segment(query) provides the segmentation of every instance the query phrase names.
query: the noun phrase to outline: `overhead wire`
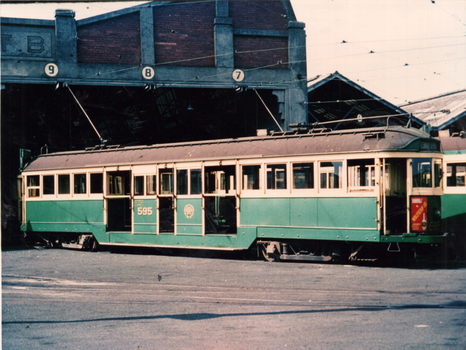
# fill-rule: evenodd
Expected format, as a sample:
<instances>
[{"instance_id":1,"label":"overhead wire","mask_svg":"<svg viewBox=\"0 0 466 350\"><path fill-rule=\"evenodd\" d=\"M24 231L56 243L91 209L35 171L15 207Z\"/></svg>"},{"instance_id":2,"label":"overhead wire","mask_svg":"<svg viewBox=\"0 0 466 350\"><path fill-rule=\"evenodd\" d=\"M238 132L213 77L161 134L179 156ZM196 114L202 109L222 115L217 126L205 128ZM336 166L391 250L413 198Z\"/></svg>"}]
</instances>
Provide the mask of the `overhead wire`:
<instances>
[{"instance_id":1,"label":"overhead wire","mask_svg":"<svg viewBox=\"0 0 466 350\"><path fill-rule=\"evenodd\" d=\"M400 67L406 64L400 60L387 54L422 50L435 49L449 47L456 47L466 45L466 43L443 45L424 46L420 47L394 50L372 51L360 44L383 42L387 42L387 40L380 40L376 41L357 41L353 42L349 41L345 43L359 46L369 51L365 53L360 53L315 59L310 57L307 61L311 60L337 59L362 56L372 54L377 54L384 55L389 59L399 61ZM149 66L158 66L171 65L212 58L213 57L219 57L219 55L204 56L157 63ZM222 55L237 55L249 53L268 52L289 49L289 48L278 47L274 48L231 52ZM139 6L149 6L153 7L160 6L172 6L189 3L202 3L213 2L211 0L205 1L179 2L167 2L163 4L158 3L152 4L153 3L138 5ZM97 75L107 75L138 68L142 65L139 66L105 72L100 71L94 75L84 78L89 80ZM407 39L388 40L391 41L426 40L438 40L448 38L459 38L459 36ZM410 63L409 66L424 70L418 66L432 63L459 60L459 58L452 58L447 60L418 63ZM283 17L283 14L267 8L253 1L248 2ZM279 65L277 64L269 65L251 68L245 71L249 71L270 68ZM351 72L350 74L381 70L386 70L390 68L383 67L378 69L366 70ZM219 75L212 75L208 76L197 76L189 80L189 81L214 77ZM174 34L181 34L165 26L164 28ZM190 39L195 40L201 39L189 34L183 34L189 36ZM298 62L283 62L280 64L289 64ZM444 9L439 6L443 11L454 17ZM209 43L214 43L210 41L201 40ZM432 73L428 69L424 72ZM327 45L339 45L338 44L324 44ZM399 66L392 66L391 68L395 68ZM403 75L405 78L410 76ZM458 19L460 23L465 24ZM310 47L320 46L318 45L311 46ZM300 79L294 79L295 82ZM291 82L294 80L290 80L286 82ZM456 83L453 79L451 81ZM99 6L103 9L106 8Z\"/></svg>"}]
</instances>

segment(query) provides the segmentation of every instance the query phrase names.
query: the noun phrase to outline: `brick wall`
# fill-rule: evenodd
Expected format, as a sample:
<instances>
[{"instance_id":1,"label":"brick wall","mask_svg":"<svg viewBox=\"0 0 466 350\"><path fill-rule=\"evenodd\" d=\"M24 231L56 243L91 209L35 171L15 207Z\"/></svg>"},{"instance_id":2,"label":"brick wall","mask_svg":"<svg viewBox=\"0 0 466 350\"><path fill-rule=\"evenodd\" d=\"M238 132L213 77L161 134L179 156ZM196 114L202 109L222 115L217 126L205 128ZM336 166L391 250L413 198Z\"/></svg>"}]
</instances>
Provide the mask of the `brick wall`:
<instances>
[{"instance_id":1,"label":"brick wall","mask_svg":"<svg viewBox=\"0 0 466 350\"><path fill-rule=\"evenodd\" d=\"M235 53L234 57L235 67L242 68L251 68L266 67L274 69L288 69L288 38L284 37L246 36L234 36L234 47ZM283 31L287 29L288 20L285 15L286 11L283 5L282 1L229 1L230 18L233 18L233 25L235 29L245 29L268 30ZM276 64L281 61L284 64Z\"/></svg>"},{"instance_id":2,"label":"brick wall","mask_svg":"<svg viewBox=\"0 0 466 350\"><path fill-rule=\"evenodd\" d=\"M214 67L214 32L213 27L216 11L214 1L176 2L162 6L154 6L154 43L155 63L160 64L190 67ZM141 61L141 48L139 12L136 12L78 27L78 62L83 63L139 65ZM267 67L277 69L288 69L288 37L279 37L234 35L235 66L241 68ZM288 19L284 16L286 12L282 1L229 1L229 14L233 21L234 29L283 31L287 29Z\"/></svg>"},{"instance_id":3,"label":"brick wall","mask_svg":"<svg viewBox=\"0 0 466 350\"><path fill-rule=\"evenodd\" d=\"M235 52L234 57L234 63L235 67L248 69L249 68L253 68L266 67L272 69L284 69L288 68L288 38L270 38L258 37L236 36L234 38L234 48Z\"/></svg>"},{"instance_id":4,"label":"brick wall","mask_svg":"<svg viewBox=\"0 0 466 350\"><path fill-rule=\"evenodd\" d=\"M157 64L164 63L172 63L177 66L200 67L212 67L215 65L214 54L214 37L213 26L215 15L215 2L186 3L176 3L166 6L154 7L154 26L155 48L155 59Z\"/></svg>"},{"instance_id":5,"label":"brick wall","mask_svg":"<svg viewBox=\"0 0 466 350\"><path fill-rule=\"evenodd\" d=\"M256 0L254 1L229 1L229 13L231 18L233 18L233 24L234 28L249 29L274 30L286 30L287 28L288 19L283 15L286 15L286 11L282 1L272 1Z\"/></svg>"},{"instance_id":6,"label":"brick wall","mask_svg":"<svg viewBox=\"0 0 466 350\"><path fill-rule=\"evenodd\" d=\"M141 47L140 30L139 11L133 13L83 26L78 26L77 31L78 39L77 43L78 61L80 63L115 64L139 65L141 62Z\"/></svg>"}]
</instances>

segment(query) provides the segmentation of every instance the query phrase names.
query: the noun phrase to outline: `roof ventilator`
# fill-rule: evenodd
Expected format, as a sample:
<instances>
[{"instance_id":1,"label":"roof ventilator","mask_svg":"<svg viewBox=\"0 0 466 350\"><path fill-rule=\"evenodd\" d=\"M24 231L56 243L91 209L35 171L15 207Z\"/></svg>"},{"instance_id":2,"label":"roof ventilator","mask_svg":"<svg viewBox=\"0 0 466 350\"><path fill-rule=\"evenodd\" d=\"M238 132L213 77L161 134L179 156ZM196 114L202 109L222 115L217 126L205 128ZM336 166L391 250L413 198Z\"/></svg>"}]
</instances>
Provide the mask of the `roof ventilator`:
<instances>
[{"instance_id":1,"label":"roof ventilator","mask_svg":"<svg viewBox=\"0 0 466 350\"><path fill-rule=\"evenodd\" d=\"M363 141L364 141L368 139L376 139L377 141L380 139L384 139L385 137L385 131L380 131L378 132L369 132L362 135L364 136Z\"/></svg>"}]
</instances>

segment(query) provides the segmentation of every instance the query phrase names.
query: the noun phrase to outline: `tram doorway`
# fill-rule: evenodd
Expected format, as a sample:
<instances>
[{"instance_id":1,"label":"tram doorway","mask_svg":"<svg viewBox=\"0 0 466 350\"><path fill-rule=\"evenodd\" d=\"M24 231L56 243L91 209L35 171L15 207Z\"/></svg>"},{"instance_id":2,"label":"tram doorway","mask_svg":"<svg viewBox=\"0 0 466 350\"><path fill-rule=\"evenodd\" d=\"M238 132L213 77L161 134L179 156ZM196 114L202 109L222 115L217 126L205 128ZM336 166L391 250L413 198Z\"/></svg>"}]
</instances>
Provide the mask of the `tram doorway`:
<instances>
[{"instance_id":1,"label":"tram doorway","mask_svg":"<svg viewBox=\"0 0 466 350\"><path fill-rule=\"evenodd\" d=\"M174 233L175 223L175 208L174 185L174 174L173 169L169 168L160 169L160 185L158 203L158 211L159 233Z\"/></svg>"},{"instance_id":2,"label":"tram doorway","mask_svg":"<svg viewBox=\"0 0 466 350\"><path fill-rule=\"evenodd\" d=\"M235 170L236 168L233 164L228 166L208 167L205 168L205 182L204 186L205 190L205 234L236 234L237 208L236 204L237 202L236 181Z\"/></svg>"},{"instance_id":3,"label":"tram doorway","mask_svg":"<svg viewBox=\"0 0 466 350\"><path fill-rule=\"evenodd\" d=\"M132 226L131 207L131 171L113 171L111 172L107 172L106 180L107 180L106 196L107 220L107 231L111 232L120 231L131 231Z\"/></svg>"},{"instance_id":4,"label":"tram doorway","mask_svg":"<svg viewBox=\"0 0 466 350\"><path fill-rule=\"evenodd\" d=\"M407 166L406 159L385 159L384 163L385 167L382 169L383 201L383 209L384 233L388 235L391 234L398 234L406 232L407 228Z\"/></svg>"}]
</instances>

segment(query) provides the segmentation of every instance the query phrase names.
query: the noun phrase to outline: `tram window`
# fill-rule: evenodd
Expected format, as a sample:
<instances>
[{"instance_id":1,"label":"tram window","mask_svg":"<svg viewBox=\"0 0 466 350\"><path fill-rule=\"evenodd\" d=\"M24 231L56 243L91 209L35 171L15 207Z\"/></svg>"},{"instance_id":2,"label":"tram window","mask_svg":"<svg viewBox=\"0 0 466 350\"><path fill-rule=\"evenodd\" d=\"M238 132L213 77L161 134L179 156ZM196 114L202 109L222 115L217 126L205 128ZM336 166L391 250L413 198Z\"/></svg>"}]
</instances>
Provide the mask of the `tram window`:
<instances>
[{"instance_id":1,"label":"tram window","mask_svg":"<svg viewBox=\"0 0 466 350\"><path fill-rule=\"evenodd\" d=\"M134 195L136 196L140 196L144 195L144 176L135 176L134 179Z\"/></svg>"},{"instance_id":2,"label":"tram window","mask_svg":"<svg viewBox=\"0 0 466 350\"><path fill-rule=\"evenodd\" d=\"M243 166L242 168L243 190L256 190L260 189L260 176L259 178L260 170L260 165L253 165L249 166Z\"/></svg>"},{"instance_id":3,"label":"tram window","mask_svg":"<svg viewBox=\"0 0 466 350\"><path fill-rule=\"evenodd\" d=\"M70 194L70 176L67 174L61 174L63 175L58 175L58 193L61 194Z\"/></svg>"},{"instance_id":4,"label":"tram window","mask_svg":"<svg viewBox=\"0 0 466 350\"><path fill-rule=\"evenodd\" d=\"M286 183L286 164L268 164L266 169L267 173L267 189L285 189L287 188Z\"/></svg>"},{"instance_id":5,"label":"tram window","mask_svg":"<svg viewBox=\"0 0 466 350\"><path fill-rule=\"evenodd\" d=\"M229 166L214 166L205 168L205 179L204 190L206 194L227 194L235 190L235 165Z\"/></svg>"},{"instance_id":6,"label":"tram window","mask_svg":"<svg viewBox=\"0 0 466 350\"><path fill-rule=\"evenodd\" d=\"M160 194L172 194L173 192L173 174L172 169L168 169L170 170L164 170L160 172Z\"/></svg>"},{"instance_id":7,"label":"tram window","mask_svg":"<svg viewBox=\"0 0 466 350\"><path fill-rule=\"evenodd\" d=\"M129 195L131 190L130 179L130 171L120 171L118 172L111 172L107 173L108 189L108 195Z\"/></svg>"},{"instance_id":8,"label":"tram window","mask_svg":"<svg viewBox=\"0 0 466 350\"><path fill-rule=\"evenodd\" d=\"M439 160L434 160L434 181L435 181L434 185L436 188L441 187L441 181L443 174L441 162L441 160L437 159Z\"/></svg>"},{"instance_id":9,"label":"tram window","mask_svg":"<svg viewBox=\"0 0 466 350\"><path fill-rule=\"evenodd\" d=\"M87 193L86 186L86 174L74 174L74 193L77 194L83 194Z\"/></svg>"},{"instance_id":10,"label":"tram window","mask_svg":"<svg viewBox=\"0 0 466 350\"><path fill-rule=\"evenodd\" d=\"M293 164L293 189L310 189L314 188L314 163L301 163L299 164Z\"/></svg>"},{"instance_id":11,"label":"tram window","mask_svg":"<svg viewBox=\"0 0 466 350\"><path fill-rule=\"evenodd\" d=\"M371 187L375 186L375 167L373 158L368 160L348 160L348 187Z\"/></svg>"},{"instance_id":12,"label":"tram window","mask_svg":"<svg viewBox=\"0 0 466 350\"><path fill-rule=\"evenodd\" d=\"M322 162L320 165L320 189L336 189L342 187L341 182L341 175L340 177L342 166L342 162Z\"/></svg>"},{"instance_id":13,"label":"tram window","mask_svg":"<svg viewBox=\"0 0 466 350\"><path fill-rule=\"evenodd\" d=\"M188 193L188 170L177 170L177 194L180 195L187 195Z\"/></svg>"},{"instance_id":14,"label":"tram window","mask_svg":"<svg viewBox=\"0 0 466 350\"><path fill-rule=\"evenodd\" d=\"M447 165L447 186L450 187L462 187L466 186L466 163L459 163L455 164L451 163Z\"/></svg>"},{"instance_id":15,"label":"tram window","mask_svg":"<svg viewBox=\"0 0 466 350\"><path fill-rule=\"evenodd\" d=\"M43 194L46 195L52 195L55 193L54 190L54 180L55 176L53 175L45 175L47 176L43 176Z\"/></svg>"},{"instance_id":16,"label":"tram window","mask_svg":"<svg viewBox=\"0 0 466 350\"><path fill-rule=\"evenodd\" d=\"M202 180L201 169L192 169L191 172L191 193L192 195L197 194L201 194L202 192Z\"/></svg>"},{"instance_id":17,"label":"tram window","mask_svg":"<svg viewBox=\"0 0 466 350\"><path fill-rule=\"evenodd\" d=\"M148 175L146 176L146 180L147 192L146 190L147 195L155 195L157 186L156 183L156 175Z\"/></svg>"},{"instance_id":18,"label":"tram window","mask_svg":"<svg viewBox=\"0 0 466 350\"><path fill-rule=\"evenodd\" d=\"M103 193L103 174L101 173L92 173L94 174L90 174L90 191L92 194L96 194Z\"/></svg>"},{"instance_id":19,"label":"tram window","mask_svg":"<svg viewBox=\"0 0 466 350\"><path fill-rule=\"evenodd\" d=\"M27 176L27 180L28 194L29 197L39 197L40 195L40 179L39 175L34 175L32 176Z\"/></svg>"},{"instance_id":20,"label":"tram window","mask_svg":"<svg viewBox=\"0 0 466 350\"><path fill-rule=\"evenodd\" d=\"M413 158L412 161L412 167L413 187L418 188L428 188L432 187L432 159L428 158Z\"/></svg>"}]
</instances>

